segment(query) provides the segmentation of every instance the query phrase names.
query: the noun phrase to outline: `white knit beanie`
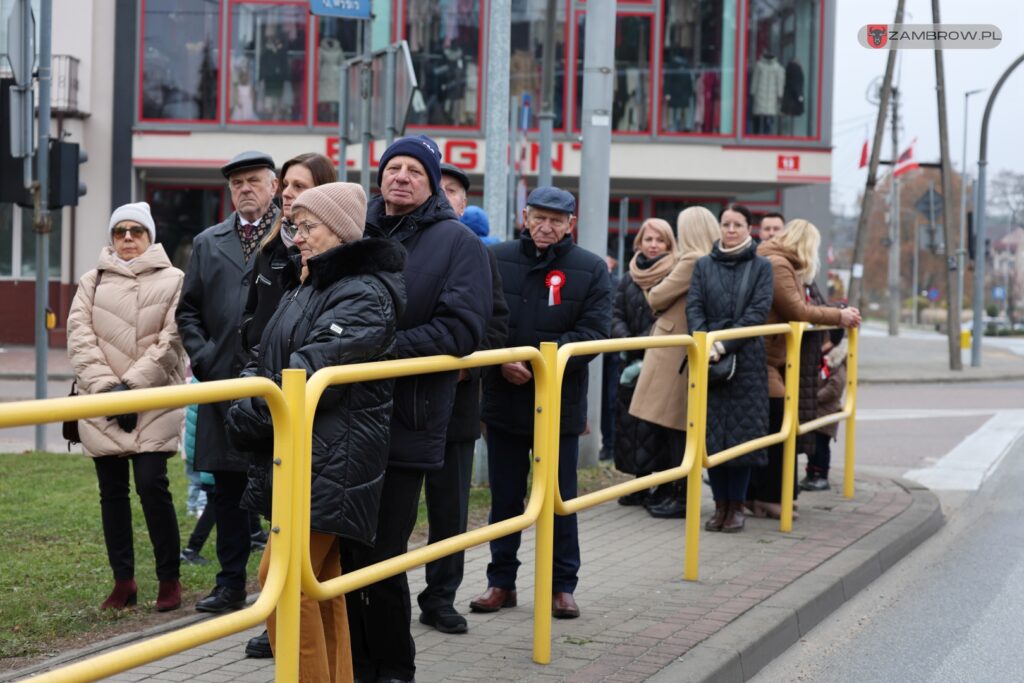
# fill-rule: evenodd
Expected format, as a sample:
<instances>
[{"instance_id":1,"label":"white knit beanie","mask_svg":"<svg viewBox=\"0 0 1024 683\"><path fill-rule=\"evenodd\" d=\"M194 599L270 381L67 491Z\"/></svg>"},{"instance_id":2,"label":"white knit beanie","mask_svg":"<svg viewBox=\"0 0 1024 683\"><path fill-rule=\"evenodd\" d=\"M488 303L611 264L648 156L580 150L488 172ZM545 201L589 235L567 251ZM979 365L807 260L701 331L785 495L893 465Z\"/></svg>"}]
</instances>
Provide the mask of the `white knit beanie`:
<instances>
[{"instance_id":1,"label":"white knit beanie","mask_svg":"<svg viewBox=\"0 0 1024 683\"><path fill-rule=\"evenodd\" d=\"M365 226L367 201L365 192L360 184L341 182L334 182L310 188L301 193L292 204L293 215L297 208L305 208L325 223L325 225L345 243L361 240Z\"/></svg>"},{"instance_id":2,"label":"white knit beanie","mask_svg":"<svg viewBox=\"0 0 1024 683\"><path fill-rule=\"evenodd\" d=\"M145 227L148 231L151 243L155 243L155 224L152 217L149 204L145 202L139 202L126 204L117 208L113 213L110 219L108 230L108 240L113 245L112 231L119 223L126 220L135 222Z\"/></svg>"}]
</instances>

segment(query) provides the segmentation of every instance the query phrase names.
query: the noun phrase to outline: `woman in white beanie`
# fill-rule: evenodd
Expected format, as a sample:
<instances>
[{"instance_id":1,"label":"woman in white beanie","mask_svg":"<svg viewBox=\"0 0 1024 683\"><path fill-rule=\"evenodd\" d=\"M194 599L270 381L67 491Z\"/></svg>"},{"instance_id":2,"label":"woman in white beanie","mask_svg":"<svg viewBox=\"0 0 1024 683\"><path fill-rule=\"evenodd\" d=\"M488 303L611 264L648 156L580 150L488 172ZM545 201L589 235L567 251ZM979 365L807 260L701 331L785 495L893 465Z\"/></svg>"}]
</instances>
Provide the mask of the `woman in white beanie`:
<instances>
[{"instance_id":1,"label":"woman in white beanie","mask_svg":"<svg viewBox=\"0 0 1024 683\"><path fill-rule=\"evenodd\" d=\"M367 198L359 184L330 183L304 191L292 204L292 221L281 228L290 231L298 250L283 278L287 290L259 340L256 359L248 364L242 376L259 376L279 381L284 368L300 368L310 375L325 367L387 359L392 356L397 320L405 305L404 269L405 249L388 239L363 239ZM341 543L373 544L388 452L393 380L336 385L325 391L316 408L312 438L312 475L310 507L310 562L319 581L328 580L341 574L339 550ZM353 680L348 620L344 595L324 603L302 596L300 630L300 681L336 682ZM234 401L228 413L228 433L236 446L254 453L242 506L270 516L273 431L267 405L257 398ZM273 539L267 545L260 568L260 582L266 579ZM276 641L274 614L267 621L272 647Z\"/></svg>"},{"instance_id":2,"label":"woman in white beanie","mask_svg":"<svg viewBox=\"0 0 1024 683\"><path fill-rule=\"evenodd\" d=\"M161 244L155 244L155 226L148 204L141 202L122 206L113 212L109 225L110 244L102 249L97 267L82 276L68 318L68 353L81 395L183 384L185 355L174 317L182 285L183 272L173 267ZM156 610L169 611L181 605L179 530L167 476L167 459L177 451L183 416L181 408L157 410L81 420L80 428L83 450L93 458L99 483L102 525L115 586L100 608L121 609L137 603L130 496L129 469L134 471L135 483L154 550L158 587Z\"/></svg>"}]
</instances>

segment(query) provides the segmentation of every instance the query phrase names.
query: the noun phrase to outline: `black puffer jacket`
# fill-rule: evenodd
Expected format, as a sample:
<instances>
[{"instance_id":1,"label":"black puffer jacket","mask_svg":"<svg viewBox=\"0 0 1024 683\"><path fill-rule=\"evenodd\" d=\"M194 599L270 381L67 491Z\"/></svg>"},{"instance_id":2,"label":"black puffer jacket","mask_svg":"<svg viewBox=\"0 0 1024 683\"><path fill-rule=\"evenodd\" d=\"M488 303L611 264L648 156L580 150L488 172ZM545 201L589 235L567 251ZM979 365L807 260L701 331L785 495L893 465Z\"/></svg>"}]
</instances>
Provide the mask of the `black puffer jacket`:
<instances>
[{"instance_id":1,"label":"black puffer jacket","mask_svg":"<svg viewBox=\"0 0 1024 683\"><path fill-rule=\"evenodd\" d=\"M607 267L603 259L575 245L569 235L539 254L527 231L523 231L521 239L492 246L498 262L503 287L510 314L507 347L538 346L541 342L552 341L562 345L572 342L605 339L610 334L612 293ZM499 367L488 367L484 374L482 421L514 434L532 434L534 427L534 384L532 380L522 385L514 385L503 378ZM568 361L562 386L561 435L579 435L586 426L588 376L587 365L594 356L577 356ZM561 304L548 306L549 289L545 284L548 274L555 269L565 274L565 283L560 292Z\"/></svg>"},{"instance_id":2,"label":"black puffer jacket","mask_svg":"<svg viewBox=\"0 0 1024 683\"><path fill-rule=\"evenodd\" d=\"M403 358L439 355L465 356L480 348L492 310L492 280L485 248L477 236L459 222L448 203L433 195L412 213L402 216L386 216L383 198L377 196L367 206L367 236L387 238L402 244L408 252L404 274L408 296L407 306L399 318L395 346L395 357ZM429 470L443 466L447 427L452 413L457 373L447 372L401 378L395 382L389 466Z\"/></svg>"},{"instance_id":3,"label":"black puffer jacket","mask_svg":"<svg viewBox=\"0 0 1024 683\"><path fill-rule=\"evenodd\" d=\"M248 353L252 353L253 349L260 341L264 329L277 308L285 290L284 282L286 270L289 264L289 250L278 235L256 253L246 304L242 314L240 332L242 348ZM293 255L298 250L292 250Z\"/></svg>"},{"instance_id":4,"label":"black puffer jacket","mask_svg":"<svg viewBox=\"0 0 1024 683\"><path fill-rule=\"evenodd\" d=\"M825 333L808 331L803 334L800 352L800 371L798 399L798 420L802 423L814 420L818 416L817 401L817 393L819 388L822 357L821 348ZM797 436L797 453L803 453L812 457L816 451L816 438L814 432ZM814 305L825 306L827 303L816 284L812 282L805 290L808 302Z\"/></svg>"},{"instance_id":5,"label":"black puffer jacket","mask_svg":"<svg viewBox=\"0 0 1024 683\"><path fill-rule=\"evenodd\" d=\"M636 384L636 376L631 384L617 386L614 459L616 469L625 473L643 475L666 467L666 432L659 426L628 414ZM612 338L643 337L649 335L654 322L654 315L643 293L628 271L620 278L613 303ZM623 370L635 361L644 359L644 350L626 352L626 357L622 364Z\"/></svg>"},{"instance_id":6,"label":"black puffer jacket","mask_svg":"<svg viewBox=\"0 0 1024 683\"><path fill-rule=\"evenodd\" d=\"M309 375L325 367L381 360L392 357L397 321L406 302L402 273L405 250L389 240L367 239L333 248L308 260L309 275L302 284L298 284L299 256L294 256L289 268L288 290L264 331L254 359L242 375L266 377L280 383L283 368L303 368ZM370 544L374 541L381 490L387 461L393 385L392 380L334 385L324 392L315 412L312 439L311 529ZM254 452L248 485L241 505L269 516L271 501L271 420L264 400L248 398L233 402L228 414L228 432L237 446Z\"/></svg>"},{"instance_id":7,"label":"black puffer jacket","mask_svg":"<svg viewBox=\"0 0 1024 683\"><path fill-rule=\"evenodd\" d=\"M717 241L710 254L698 260L693 275L686 308L688 326L691 333L757 325L763 324L771 307L773 292L772 268L767 259L756 255L756 242L737 252L723 253ZM762 337L723 341L727 353L737 353L737 373L729 382L709 387L707 418L707 453L711 455L738 444L767 434L769 411L765 345ZM738 318L735 317L735 306L744 264L752 261L747 285L749 294ZM767 465L766 453L761 450L727 461L733 465Z\"/></svg>"}]
</instances>

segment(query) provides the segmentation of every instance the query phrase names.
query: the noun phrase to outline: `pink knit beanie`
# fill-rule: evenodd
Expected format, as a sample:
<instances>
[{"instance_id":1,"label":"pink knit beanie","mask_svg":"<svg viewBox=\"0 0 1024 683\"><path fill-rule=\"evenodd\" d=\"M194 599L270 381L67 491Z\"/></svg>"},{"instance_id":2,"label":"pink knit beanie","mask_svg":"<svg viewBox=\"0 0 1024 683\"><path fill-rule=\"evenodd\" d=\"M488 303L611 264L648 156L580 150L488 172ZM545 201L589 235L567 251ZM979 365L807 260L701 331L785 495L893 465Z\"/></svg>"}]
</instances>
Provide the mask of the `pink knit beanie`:
<instances>
[{"instance_id":1,"label":"pink knit beanie","mask_svg":"<svg viewBox=\"0 0 1024 683\"><path fill-rule=\"evenodd\" d=\"M334 182L311 188L302 192L292 205L292 211L303 208L315 214L344 244L362 239L365 225L367 200L362 186L356 183Z\"/></svg>"}]
</instances>

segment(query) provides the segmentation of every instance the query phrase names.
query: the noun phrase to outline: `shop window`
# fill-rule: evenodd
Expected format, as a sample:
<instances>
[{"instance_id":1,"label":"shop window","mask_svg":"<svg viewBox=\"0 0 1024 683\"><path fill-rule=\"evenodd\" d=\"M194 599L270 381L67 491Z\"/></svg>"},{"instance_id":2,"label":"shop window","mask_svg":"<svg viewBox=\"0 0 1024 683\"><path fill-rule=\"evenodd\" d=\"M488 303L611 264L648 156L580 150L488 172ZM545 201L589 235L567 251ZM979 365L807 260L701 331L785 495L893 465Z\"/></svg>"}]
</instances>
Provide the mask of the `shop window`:
<instances>
[{"instance_id":1,"label":"shop window","mask_svg":"<svg viewBox=\"0 0 1024 683\"><path fill-rule=\"evenodd\" d=\"M542 64L543 42L546 31L546 0L525 0L512 5L511 22L510 93L524 113L519 120L519 126L531 129L537 128L539 124L537 117L542 107ZM564 2L558 5L555 30L553 91L554 129L564 129L565 53L567 21Z\"/></svg>"},{"instance_id":2,"label":"shop window","mask_svg":"<svg viewBox=\"0 0 1024 683\"><path fill-rule=\"evenodd\" d=\"M694 206L702 206L706 208L717 218L726 204L726 199L658 199L654 201L654 216L664 219L675 228L679 213L685 209Z\"/></svg>"},{"instance_id":3,"label":"shop window","mask_svg":"<svg viewBox=\"0 0 1024 683\"><path fill-rule=\"evenodd\" d=\"M616 19L614 60L615 66L612 112L612 128L615 133L642 133L651 131L651 76L652 18L648 15L618 15ZM577 20L578 30L576 61L576 91L575 128L580 129L583 93L583 74L585 50L585 14L580 13Z\"/></svg>"},{"instance_id":4,"label":"shop window","mask_svg":"<svg viewBox=\"0 0 1024 683\"><path fill-rule=\"evenodd\" d=\"M664 24L662 52L660 131L664 133L729 134L733 133L736 47L736 3L732 0L664 0Z\"/></svg>"},{"instance_id":5,"label":"shop window","mask_svg":"<svg viewBox=\"0 0 1024 683\"><path fill-rule=\"evenodd\" d=\"M13 261L14 253L14 228L13 223L14 219L13 204L7 203L0 203L0 277L11 277L14 273L14 265Z\"/></svg>"},{"instance_id":6,"label":"shop window","mask_svg":"<svg viewBox=\"0 0 1024 683\"><path fill-rule=\"evenodd\" d=\"M356 56L359 49L359 34L361 22L344 20L330 17L318 17L316 38L317 42L317 50L314 62L316 71L316 123L338 125L340 78L343 62Z\"/></svg>"},{"instance_id":7,"label":"shop window","mask_svg":"<svg viewBox=\"0 0 1024 683\"><path fill-rule=\"evenodd\" d=\"M306 91L308 3L296 4L240 3L231 4L231 36L229 110L228 119L232 122L271 122L286 123L306 121Z\"/></svg>"},{"instance_id":8,"label":"shop window","mask_svg":"<svg viewBox=\"0 0 1024 683\"><path fill-rule=\"evenodd\" d=\"M157 229L157 241L162 244L173 265L183 270L187 268L190 259L193 238L206 228L222 220L224 215L224 189L219 186L210 187L150 185L146 194Z\"/></svg>"},{"instance_id":9,"label":"shop window","mask_svg":"<svg viewBox=\"0 0 1024 683\"><path fill-rule=\"evenodd\" d=\"M481 0L409 0L406 4L404 36L408 43L422 101L417 103L408 123L419 125L473 127L479 127L480 81L479 66L481 43Z\"/></svg>"},{"instance_id":10,"label":"shop window","mask_svg":"<svg viewBox=\"0 0 1024 683\"><path fill-rule=\"evenodd\" d=\"M36 277L36 234L34 228L34 211L30 209L21 209L21 257L20 278ZM50 212L51 222L51 231L48 241L48 279L59 279L61 274L62 228L62 211L56 210Z\"/></svg>"},{"instance_id":11,"label":"shop window","mask_svg":"<svg viewBox=\"0 0 1024 683\"><path fill-rule=\"evenodd\" d=\"M746 134L757 136L814 137L818 136L818 79L821 6L819 0L750 0L749 7L747 45L748 60L747 73Z\"/></svg>"},{"instance_id":12,"label":"shop window","mask_svg":"<svg viewBox=\"0 0 1024 683\"><path fill-rule=\"evenodd\" d=\"M143 29L141 83L141 118L150 120L215 121L218 115L217 106L220 18L220 4L206 0L145 0L143 7Z\"/></svg>"}]
</instances>

